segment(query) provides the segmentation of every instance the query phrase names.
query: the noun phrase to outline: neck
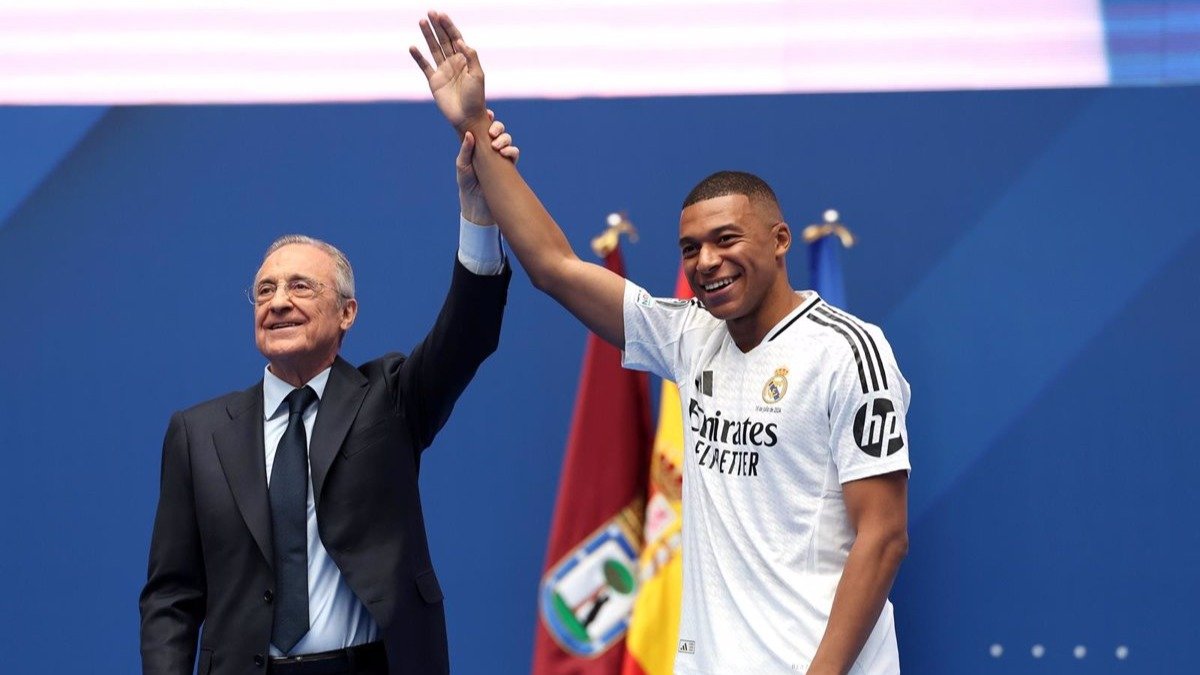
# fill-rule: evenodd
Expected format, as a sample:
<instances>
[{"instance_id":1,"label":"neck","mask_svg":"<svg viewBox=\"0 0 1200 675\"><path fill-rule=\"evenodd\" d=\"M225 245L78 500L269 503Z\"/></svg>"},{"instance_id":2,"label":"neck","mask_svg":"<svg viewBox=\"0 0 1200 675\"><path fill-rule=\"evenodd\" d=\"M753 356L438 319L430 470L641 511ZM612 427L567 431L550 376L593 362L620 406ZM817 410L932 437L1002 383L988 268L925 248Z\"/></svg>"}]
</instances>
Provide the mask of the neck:
<instances>
[{"instance_id":1,"label":"neck","mask_svg":"<svg viewBox=\"0 0 1200 675\"><path fill-rule=\"evenodd\" d=\"M319 362L311 362L307 363L286 361L271 361L268 368L272 374L296 388L302 387L310 381L318 374L332 365L337 355Z\"/></svg>"},{"instance_id":2,"label":"neck","mask_svg":"<svg viewBox=\"0 0 1200 675\"><path fill-rule=\"evenodd\" d=\"M803 302L803 298L789 287L779 291L773 291L756 311L746 316L726 321L727 328L736 345L743 353L748 352L758 346L774 326Z\"/></svg>"}]
</instances>

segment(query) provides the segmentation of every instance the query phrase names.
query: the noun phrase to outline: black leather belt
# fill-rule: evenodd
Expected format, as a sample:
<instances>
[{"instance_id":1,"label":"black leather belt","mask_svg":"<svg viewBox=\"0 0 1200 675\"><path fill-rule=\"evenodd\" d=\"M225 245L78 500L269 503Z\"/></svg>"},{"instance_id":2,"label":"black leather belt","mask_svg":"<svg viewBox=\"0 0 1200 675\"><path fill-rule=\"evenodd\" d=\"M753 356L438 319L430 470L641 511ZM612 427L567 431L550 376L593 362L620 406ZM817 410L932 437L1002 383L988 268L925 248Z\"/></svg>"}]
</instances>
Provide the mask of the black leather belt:
<instances>
[{"instance_id":1,"label":"black leather belt","mask_svg":"<svg viewBox=\"0 0 1200 675\"><path fill-rule=\"evenodd\" d=\"M269 672L279 675L346 675L358 673L386 675L388 668L385 648L382 640L348 648L324 652L286 657L271 657Z\"/></svg>"}]
</instances>

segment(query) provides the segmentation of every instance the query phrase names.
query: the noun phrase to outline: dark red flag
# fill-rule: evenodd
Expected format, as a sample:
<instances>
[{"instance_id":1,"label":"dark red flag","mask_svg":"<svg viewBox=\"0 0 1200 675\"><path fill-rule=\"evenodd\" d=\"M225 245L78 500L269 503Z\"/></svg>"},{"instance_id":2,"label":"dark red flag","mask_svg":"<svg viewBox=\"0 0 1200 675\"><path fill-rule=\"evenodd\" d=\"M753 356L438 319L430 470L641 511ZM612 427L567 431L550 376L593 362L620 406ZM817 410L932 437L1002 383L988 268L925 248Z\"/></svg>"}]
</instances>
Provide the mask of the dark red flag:
<instances>
[{"instance_id":1,"label":"dark red flag","mask_svg":"<svg viewBox=\"0 0 1200 675\"><path fill-rule=\"evenodd\" d=\"M589 332L553 518L538 601L539 611L532 670L535 675L617 675L621 670L625 650L624 637L637 588L637 560L641 545L651 434L648 374L622 369L620 351ZM605 266L624 277L624 267L618 248L605 257Z\"/></svg>"}]
</instances>

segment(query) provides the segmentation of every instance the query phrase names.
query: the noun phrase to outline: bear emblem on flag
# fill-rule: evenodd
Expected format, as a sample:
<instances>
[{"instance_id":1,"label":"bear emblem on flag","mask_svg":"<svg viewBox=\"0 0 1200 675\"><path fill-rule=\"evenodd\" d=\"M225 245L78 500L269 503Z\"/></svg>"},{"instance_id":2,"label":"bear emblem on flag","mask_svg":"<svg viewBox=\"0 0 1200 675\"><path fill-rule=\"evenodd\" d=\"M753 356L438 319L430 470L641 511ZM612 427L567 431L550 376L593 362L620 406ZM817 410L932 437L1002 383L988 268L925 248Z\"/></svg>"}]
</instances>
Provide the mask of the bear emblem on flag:
<instances>
[{"instance_id":1,"label":"bear emblem on flag","mask_svg":"<svg viewBox=\"0 0 1200 675\"><path fill-rule=\"evenodd\" d=\"M636 595L637 583L635 571L640 545L640 535L632 529L627 508L587 537L582 543L563 557L543 578L540 591L539 612L547 631L564 650L577 656L594 657L604 652L625 634Z\"/></svg>"}]
</instances>

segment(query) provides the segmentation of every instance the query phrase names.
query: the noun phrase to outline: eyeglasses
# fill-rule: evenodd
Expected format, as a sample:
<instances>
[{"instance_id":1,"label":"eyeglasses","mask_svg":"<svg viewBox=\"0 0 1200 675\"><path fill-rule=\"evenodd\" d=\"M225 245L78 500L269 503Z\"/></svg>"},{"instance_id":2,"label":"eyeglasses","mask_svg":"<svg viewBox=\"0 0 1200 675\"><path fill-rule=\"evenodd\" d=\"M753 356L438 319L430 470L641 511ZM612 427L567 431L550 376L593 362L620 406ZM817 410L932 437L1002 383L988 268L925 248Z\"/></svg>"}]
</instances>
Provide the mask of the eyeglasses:
<instances>
[{"instance_id":1,"label":"eyeglasses","mask_svg":"<svg viewBox=\"0 0 1200 675\"><path fill-rule=\"evenodd\" d=\"M330 286L315 280L302 277L287 280L283 286L287 297L298 299L311 299ZM277 283L272 281L263 281L245 290L245 294L252 305L261 305L272 301L276 295L279 287ZM338 296L347 297L339 292Z\"/></svg>"}]
</instances>

